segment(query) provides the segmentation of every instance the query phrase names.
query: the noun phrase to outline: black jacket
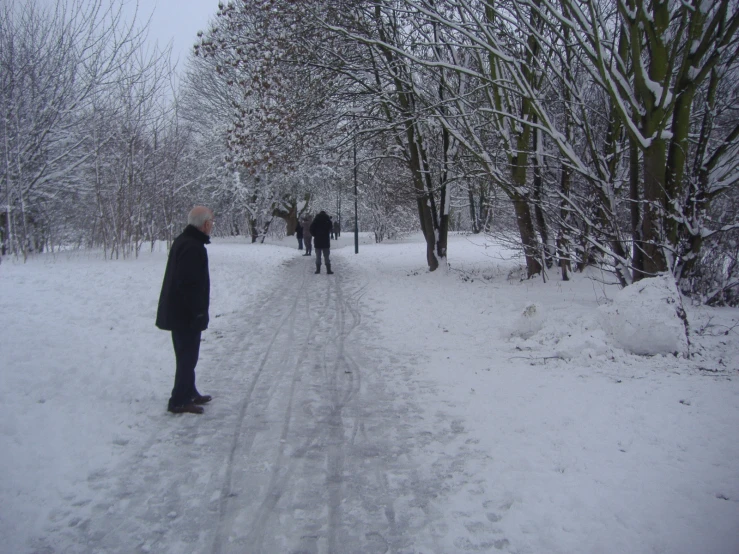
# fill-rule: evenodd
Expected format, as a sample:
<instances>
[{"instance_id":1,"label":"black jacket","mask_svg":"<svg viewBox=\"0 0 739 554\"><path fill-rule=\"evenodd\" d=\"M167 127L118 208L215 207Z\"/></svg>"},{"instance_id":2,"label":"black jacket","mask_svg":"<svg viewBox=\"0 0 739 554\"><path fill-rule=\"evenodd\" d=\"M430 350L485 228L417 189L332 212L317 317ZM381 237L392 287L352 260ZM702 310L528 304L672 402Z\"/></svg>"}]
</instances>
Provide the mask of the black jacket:
<instances>
[{"instance_id":1,"label":"black jacket","mask_svg":"<svg viewBox=\"0 0 739 554\"><path fill-rule=\"evenodd\" d=\"M299 220L296 226L296 234L297 238L302 239L303 237L303 229L302 225L300 221Z\"/></svg>"},{"instance_id":2,"label":"black jacket","mask_svg":"<svg viewBox=\"0 0 739 554\"><path fill-rule=\"evenodd\" d=\"M314 238L314 248L330 248L330 235L332 228L332 223L328 215L322 210L314 219L310 226L310 231Z\"/></svg>"},{"instance_id":3,"label":"black jacket","mask_svg":"<svg viewBox=\"0 0 739 554\"><path fill-rule=\"evenodd\" d=\"M164 330L206 330L209 322L209 300L210 286L207 251L205 247L210 241L209 236L189 224L181 235L177 237L171 247L167 263L158 306L156 326Z\"/></svg>"}]
</instances>

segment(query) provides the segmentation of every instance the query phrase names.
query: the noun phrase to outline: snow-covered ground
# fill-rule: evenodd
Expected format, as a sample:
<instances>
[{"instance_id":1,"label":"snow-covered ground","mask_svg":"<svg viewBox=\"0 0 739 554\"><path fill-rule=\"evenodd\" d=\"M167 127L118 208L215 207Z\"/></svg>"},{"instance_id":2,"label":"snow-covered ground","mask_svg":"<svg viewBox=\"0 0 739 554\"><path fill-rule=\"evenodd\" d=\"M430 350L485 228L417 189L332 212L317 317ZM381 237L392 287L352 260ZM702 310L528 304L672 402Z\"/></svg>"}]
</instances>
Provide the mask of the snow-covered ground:
<instances>
[{"instance_id":1,"label":"snow-covered ground","mask_svg":"<svg viewBox=\"0 0 739 554\"><path fill-rule=\"evenodd\" d=\"M690 358L670 354L645 357L625 352L614 339L614 311L603 307L620 296L608 275L594 272L562 282L553 271L548 280L520 281L514 260L481 237L453 236L449 246L451 269L428 273L420 239L374 245L365 237L356 256L351 235L344 235L332 248L334 276L313 275L313 259L299 256L294 239L263 245L216 238L209 247L212 285L211 327L205 334L198 371L199 391L215 397L202 416L165 412L174 373L170 336L153 325L166 256L164 249L130 260L104 261L99 254L76 252L39 256L24 264L6 258L0 265L0 398L5 412L0 420L0 534L3 552L302 553L455 553L460 552L737 554L739 545L739 310L686 306L690 328ZM653 322L633 339L642 346L662 325Z\"/></svg>"}]
</instances>

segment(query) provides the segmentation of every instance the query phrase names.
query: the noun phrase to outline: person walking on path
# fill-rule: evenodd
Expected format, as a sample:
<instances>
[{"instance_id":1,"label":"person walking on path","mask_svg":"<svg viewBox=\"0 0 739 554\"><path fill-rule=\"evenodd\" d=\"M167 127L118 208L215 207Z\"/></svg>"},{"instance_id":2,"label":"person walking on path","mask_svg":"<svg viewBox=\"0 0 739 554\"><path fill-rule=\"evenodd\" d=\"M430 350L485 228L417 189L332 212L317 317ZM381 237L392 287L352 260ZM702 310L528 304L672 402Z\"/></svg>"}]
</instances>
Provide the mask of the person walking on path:
<instances>
[{"instance_id":1,"label":"person walking on path","mask_svg":"<svg viewBox=\"0 0 739 554\"><path fill-rule=\"evenodd\" d=\"M316 274L320 274L321 258L323 256L327 270L327 274L333 274L331 267L329 255L330 255L330 235L332 228L331 220L325 211L320 211L310 226L311 233L314 237L316 253Z\"/></svg>"},{"instance_id":2,"label":"person walking on path","mask_svg":"<svg viewBox=\"0 0 739 554\"><path fill-rule=\"evenodd\" d=\"M332 228L334 239L338 239L340 235L340 223L338 219L337 220L333 222L333 230Z\"/></svg>"},{"instance_id":3,"label":"person walking on path","mask_svg":"<svg viewBox=\"0 0 739 554\"><path fill-rule=\"evenodd\" d=\"M296 229L296 235L298 242L298 250L303 250L303 236L304 238L303 228L301 223L299 219L297 222Z\"/></svg>"},{"instance_id":4,"label":"person walking on path","mask_svg":"<svg viewBox=\"0 0 739 554\"><path fill-rule=\"evenodd\" d=\"M196 206L189 212L187 228L174 240L169 253L157 310L156 325L159 329L171 331L176 363L174 386L168 404L168 411L175 413L186 413L203 414L202 406L213 398L209 395L200 395L195 384L195 368L198 362L201 334L208 327L210 285L207 250L204 245L209 244L214 222L214 212L205 206Z\"/></svg>"},{"instance_id":5,"label":"person walking on path","mask_svg":"<svg viewBox=\"0 0 739 554\"><path fill-rule=\"evenodd\" d=\"M303 220L303 226L302 224L306 252L303 256L310 256L312 252L312 233L310 229L313 219L308 215L306 215Z\"/></svg>"}]
</instances>

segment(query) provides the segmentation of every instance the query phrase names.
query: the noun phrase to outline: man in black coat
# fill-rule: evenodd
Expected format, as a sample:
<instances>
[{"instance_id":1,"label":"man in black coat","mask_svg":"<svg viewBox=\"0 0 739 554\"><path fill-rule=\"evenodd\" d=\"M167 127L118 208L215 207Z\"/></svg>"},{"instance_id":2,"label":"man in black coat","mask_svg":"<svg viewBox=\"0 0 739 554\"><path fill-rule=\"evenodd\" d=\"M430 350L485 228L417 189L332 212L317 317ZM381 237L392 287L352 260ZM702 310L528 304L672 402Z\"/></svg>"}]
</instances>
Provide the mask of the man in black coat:
<instances>
[{"instance_id":1,"label":"man in black coat","mask_svg":"<svg viewBox=\"0 0 739 554\"><path fill-rule=\"evenodd\" d=\"M202 331L207 329L209 321L209 302L210 284L207 252L205 247L210 241L209 237L215 224L212 210L203 206L195 206L188 215L188 225L172 244L167 263L157 311L156 326L161 329L171 331L176 360L176 369L174 385L168 407L169 412L203 414L202 405L213 399L208 395L200 395L195 386L195 368L197 364Z\"/></svg>"},{"instance_id":2,"label":"man in black coat","mask_svg":"<svg viewBox=\"0 0 739 554\"><path fill-rule=\"evenodd\" d=\"M297 222L295 233L298 241L298 250L303 250L303 236L304 238L303 228L301 223L299 219Z\"/></svg>"},{"instance_id":3,"label":"man in black coat","mask_svg":"<svg viewBox=\"0 0 739 554\"><path fill-rule=\"evenodd\" d=\"M332 230L332 222L328 215L325 211L320 211L313 220L310 226L310 231L314 238L314 245L316 252L316 274L320 274L321 260L321 255L324 257L327 270L327 274L333 274L329 258L330 252L330 234Z\"/></svg>"}]
</instances>

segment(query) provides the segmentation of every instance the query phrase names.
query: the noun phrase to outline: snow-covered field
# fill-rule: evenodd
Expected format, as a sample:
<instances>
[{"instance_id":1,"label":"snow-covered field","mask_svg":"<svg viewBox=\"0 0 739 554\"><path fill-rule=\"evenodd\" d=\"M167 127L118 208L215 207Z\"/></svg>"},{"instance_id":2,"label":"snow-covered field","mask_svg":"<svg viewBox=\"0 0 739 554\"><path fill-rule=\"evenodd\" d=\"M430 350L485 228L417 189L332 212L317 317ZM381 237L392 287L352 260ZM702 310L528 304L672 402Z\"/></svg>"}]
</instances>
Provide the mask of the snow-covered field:
<instances>
[{"instance_id":1,"label":"snow-covered field","mask_svg":"<svg viewBox=\"0 0 739 554\"><path fill-rule=\"evenodd\" d=\"M629 331L606 305L620 295L609 276L595 271L562 283L554 270L547 280L520 281L514 259L481 237L453 236L449 246L450 269L428 273L421 239L375 245L365 236L355 256L352 235L344 235L332 248L334 276L312 275L312 258L300 257L293 238L262 245L217 237L209 247L212 287L211 327L203 336L197 388L216 397L203 416L165 413L174 373L170 336L153 325L166 257L164 249L131 260L105 261L97 253L75 252L39 256L24 264L6 258L0 266L0 399L5 412L0 422L0 534L3 552L346 552L453 553L460 552L737 554L739 539L739 310L685 306L690 326L690 358L675 355L637 356L618 346L612 330ZM381 421L382 452L372 454L386 506L348 506L364 477L352 436L342 445L345 469L325 484L332 491L327 514L312 514L310 534L301 527L312 507L262 503L255 507L222 498L235 479L230 469L213 468L207 489L213 492L210 521L196 517L176 524L200 533L190 541L167 534L168 521L146 520L142 492L126 489L124 475L178 482L178 467L142 465L158 443L170 453L219 460L220 452L200 434L226 416L224 407L247 393L231 383L236 366L229 363L236 336L246 344L240 354L250 367L268 359L262 337L278 312L309 326L319 324L300 311L299 298L267 301L281 280L298 284L318 299L336 294L346 310L337 329L347 333L334 360L352 356L363 379L352 392L364 413L362 454L372 451L372 421ZM319 410L287 411L279 460L293 460L299 455L287 431L320 423ZM239 546L237 532L222 521L260 523L259 549ZM652 316L633 340L643 347L672 323ZM113 537L130 516L144 535L122 545ZM300 372L300 357L321 334L305 339L291 328ZM250 456L268 457L270 449L257 445L267 426L253 430ZM191 512L168 505L165 519L184 520ZM360 534L346 530L352 517L365 522ZM286 536L269 535L272 528L283 529ZM285 499L291 491L289 482L280 491ZM183 430L199 438L187 443ZM366 489L365 504L376 498ZM270 370L258 377L268 384ZM289 284L278 296L289 297Z\"/></svg>"}]
</instances>

